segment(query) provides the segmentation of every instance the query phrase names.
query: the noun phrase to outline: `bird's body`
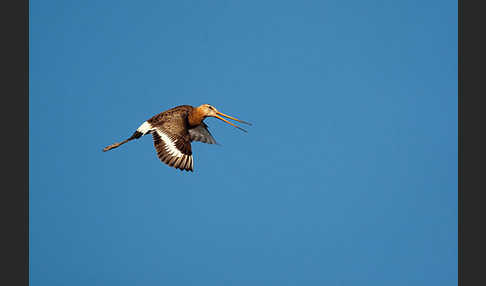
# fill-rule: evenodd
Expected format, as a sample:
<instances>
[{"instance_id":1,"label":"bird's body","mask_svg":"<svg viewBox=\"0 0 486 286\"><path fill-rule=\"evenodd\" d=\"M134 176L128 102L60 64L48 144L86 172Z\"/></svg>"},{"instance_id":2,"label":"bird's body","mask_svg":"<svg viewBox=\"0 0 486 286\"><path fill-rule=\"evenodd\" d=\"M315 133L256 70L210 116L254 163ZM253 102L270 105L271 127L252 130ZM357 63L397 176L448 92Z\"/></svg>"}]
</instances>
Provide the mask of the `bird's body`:
<instances>
[{"instance_id":1,"label":"bird's body","mask_svg":"<svg viewBox=\"0 0 486 286\"><path fill-rule=\"evenodd\" d=\"M218 118L244 131L241 127L237 126L218 115L221 115L246 124L250 124L219 112L213 107L207 104L196 107L185 105L178 106L160 113L143 122L137 130L133 133L131 137L121 142L113 144L104 148L103 151L107 151L118 147L123 144L148 134L152 134L153 139L158 158L163 162L172 167L188 171L193 171L194 165L191 146L191 141L197 141L209 144L216 144L215 140L212 136L203 120L209 116Z\"/></svg>"}]
</instances>

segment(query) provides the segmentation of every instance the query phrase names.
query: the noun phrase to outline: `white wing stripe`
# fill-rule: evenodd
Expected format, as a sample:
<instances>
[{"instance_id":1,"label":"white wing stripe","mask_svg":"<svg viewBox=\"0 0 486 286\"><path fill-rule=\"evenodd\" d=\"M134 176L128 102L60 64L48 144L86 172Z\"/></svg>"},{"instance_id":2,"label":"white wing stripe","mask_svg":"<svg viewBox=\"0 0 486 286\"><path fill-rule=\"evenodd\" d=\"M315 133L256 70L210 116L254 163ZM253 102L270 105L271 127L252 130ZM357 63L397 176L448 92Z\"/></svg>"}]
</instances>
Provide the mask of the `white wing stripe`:
<instances>
[{"instance_id":1,"label":"white wing stripe","mask_svg":"<svg viewBox=\"0 0 486 286\"><path fill-rule=\"evenodd\" d=\"M157 129L156 130L157 134L159 135L164 142L165 144L165 150L172 156L174 156L178 158L183 156L184 154L176 147L175 142L174 142L164 133L161 130Z\"/></svg>"}]
</instances>

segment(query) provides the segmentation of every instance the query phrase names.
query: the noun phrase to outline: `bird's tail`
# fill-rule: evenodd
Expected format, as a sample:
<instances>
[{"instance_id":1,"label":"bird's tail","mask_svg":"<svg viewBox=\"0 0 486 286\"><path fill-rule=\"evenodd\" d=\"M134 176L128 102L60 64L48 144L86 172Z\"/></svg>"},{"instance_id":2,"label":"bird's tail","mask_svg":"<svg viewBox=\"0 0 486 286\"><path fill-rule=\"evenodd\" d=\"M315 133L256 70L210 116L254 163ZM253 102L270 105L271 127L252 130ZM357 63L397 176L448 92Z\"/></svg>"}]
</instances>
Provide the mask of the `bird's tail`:
<instances>
[{"instance_id":1,"label":"bird's tail","mask_svg":"<svg viewBox=\"0 0 486 286\"><path fill-rule=\"evenodd\" d=\"M114 149L134 139L138 139L139 138L144 134L138 131L135 131L131 137L121 142L115 143L108 146L103 149L103 152L110 151L108 150Z\"/></svg>"}]
</instances>

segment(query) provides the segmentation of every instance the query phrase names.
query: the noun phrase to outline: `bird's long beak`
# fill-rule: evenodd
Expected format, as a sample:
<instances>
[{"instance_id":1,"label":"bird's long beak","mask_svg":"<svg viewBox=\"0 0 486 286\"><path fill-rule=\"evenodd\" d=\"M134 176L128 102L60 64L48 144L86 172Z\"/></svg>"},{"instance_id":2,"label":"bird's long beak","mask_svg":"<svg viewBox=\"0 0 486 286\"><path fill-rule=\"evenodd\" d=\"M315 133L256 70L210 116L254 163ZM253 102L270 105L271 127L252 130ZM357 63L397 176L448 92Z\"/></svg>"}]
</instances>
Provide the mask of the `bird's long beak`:
<instances>
[{"instance_id":1,"label":"bird's long beak","mask_svg":"<svg viewBox=\"0 0 486 286\"><path fill-rule=\"evenodd\" d=\"M223 116L225 117L236 121L242 123L249 125L251 125L251 123L244 121L238 119L220 112L218 111L216 111L216 115L213 116L237 128L245 132L247 132L247 131L239 126L236 125L230 122L222 117L220 117ZM222 115L220 116L218 115Z\"/></svg>"}]
</instances>

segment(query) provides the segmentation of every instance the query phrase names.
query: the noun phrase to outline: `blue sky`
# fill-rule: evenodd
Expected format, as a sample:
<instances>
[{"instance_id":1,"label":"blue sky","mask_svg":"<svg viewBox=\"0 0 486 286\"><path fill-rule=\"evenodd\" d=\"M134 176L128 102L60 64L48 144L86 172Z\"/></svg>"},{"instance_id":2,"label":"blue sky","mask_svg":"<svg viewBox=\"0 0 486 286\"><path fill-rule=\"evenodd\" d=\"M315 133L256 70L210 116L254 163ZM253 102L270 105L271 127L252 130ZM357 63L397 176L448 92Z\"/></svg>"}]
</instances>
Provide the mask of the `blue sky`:
<instances>
[{"instance_id":1,"label":"blue sky","mask_svg":"<svg viewBox=\"0 0 486 286\"><path fill-rule=\"evenodd\" d=\"M30 1L30 285L457 285L457 1L44 1ZM246 134L213 118L205 120L220 146L193 143L195 173L185 173L168 167L158 160L149 135L109 152L100 152L104 146L127 138L146 118L180 104L196 105L210 103L223 112L254 123Z\"/></svg>"}]
</instances>

